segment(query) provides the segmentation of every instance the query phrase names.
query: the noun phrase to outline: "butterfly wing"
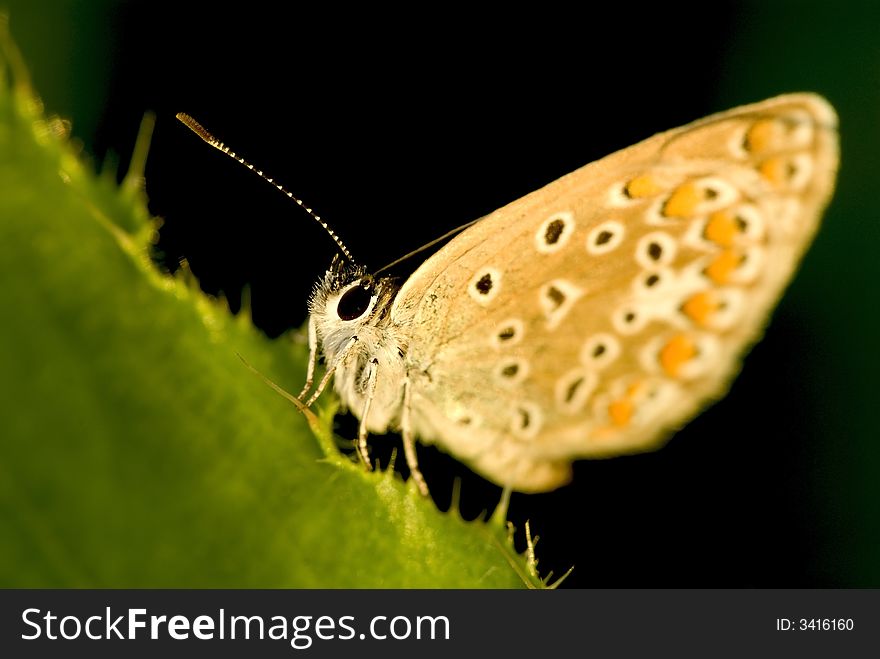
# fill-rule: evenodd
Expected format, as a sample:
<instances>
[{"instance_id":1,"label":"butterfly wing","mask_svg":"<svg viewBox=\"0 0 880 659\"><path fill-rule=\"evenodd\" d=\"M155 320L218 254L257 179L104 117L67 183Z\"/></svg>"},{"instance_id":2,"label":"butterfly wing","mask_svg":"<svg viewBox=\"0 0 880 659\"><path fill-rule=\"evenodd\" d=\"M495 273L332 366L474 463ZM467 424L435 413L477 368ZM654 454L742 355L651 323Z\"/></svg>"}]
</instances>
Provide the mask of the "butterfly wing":
<instances>
[{"instance_id":1,"label":"butterfly wing","mask_svg":"<svg viewBox=\"0 0 880 659\"><path fill-rule=\"evenodd\" d=\"M735 109L656 136L586 166L490 214L427 260L402 287L391 313L393 321L409 327L413 340L407 351L413 429L425 441L434 441L495 482L526 491L552 489L567 480L572 458L637 452L657 445L727 387L746 348L759 338L763 325L814 234L833 189L838 157L835 112L821 97L798 93Z\"/></svg>"}]
</instances>

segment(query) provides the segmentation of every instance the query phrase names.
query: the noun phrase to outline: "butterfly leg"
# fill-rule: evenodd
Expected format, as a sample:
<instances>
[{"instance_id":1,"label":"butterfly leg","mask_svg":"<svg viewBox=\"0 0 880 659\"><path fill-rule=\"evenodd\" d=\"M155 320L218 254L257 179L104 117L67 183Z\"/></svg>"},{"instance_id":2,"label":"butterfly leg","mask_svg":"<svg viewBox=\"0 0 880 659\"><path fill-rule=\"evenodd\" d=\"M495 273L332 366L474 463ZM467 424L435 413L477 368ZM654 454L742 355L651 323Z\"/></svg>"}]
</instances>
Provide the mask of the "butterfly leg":
<instances>
[{"instance_id":1,"label":"butterfly leg","mask_svg":"<svg viewBox=\"0 0 880 659\"><path fill-rule=\"evenodd\" d=\"M311 315L309 319L308 331L309 359L307 369L306 380L305 385L297 397L301 401L311 387L313 383L314 372L316 367L317 357L317 338L316 321Z\"/></svg>"},{"instance_id":2,"label":"butterfly leg","mask_svg":"<svg viewBox=\"0 0 880 659\"><path fill-rule=\"evenodd\" d=\"M404 379L404 387L403 404L401 418L401 427L404 451L407 464L410 470L411 476L416 483L420 492L424 496L429 496L429 491L425 480L418 466L418 462L415 443L415 438L412 428L410 415L411 405L411 390L409 377Z\"/></svg>"},{"instance_id":3,"label":"butterfly leg","mask_svg":"<svg viewBox=\"0 0 880 659\"><path fill-rule=\"evenodd\" d=\"M336 357L331 363L327 365L326 371L316 389L305 404L308 408L314 403L326 387L338 364L344 361L347 356L358 340L357 336L353 336L343 349L338 353Z\"/></svg>"},{"instance_id":4,"label":"butterfly leg","mask_svg":"<svg viewBox=\"0 0 880 659\"><path fill-rule=\"evenodd\" d=\"M367 438L368 434L367 425L367 420L370 409L375 393L377 379L378 363L378 359L374 358L369 362L367 378L367 388L361 420L359 426L357 447L359 455L367 468L372 469L368 453Z\"/></svg>"}]
</instances>

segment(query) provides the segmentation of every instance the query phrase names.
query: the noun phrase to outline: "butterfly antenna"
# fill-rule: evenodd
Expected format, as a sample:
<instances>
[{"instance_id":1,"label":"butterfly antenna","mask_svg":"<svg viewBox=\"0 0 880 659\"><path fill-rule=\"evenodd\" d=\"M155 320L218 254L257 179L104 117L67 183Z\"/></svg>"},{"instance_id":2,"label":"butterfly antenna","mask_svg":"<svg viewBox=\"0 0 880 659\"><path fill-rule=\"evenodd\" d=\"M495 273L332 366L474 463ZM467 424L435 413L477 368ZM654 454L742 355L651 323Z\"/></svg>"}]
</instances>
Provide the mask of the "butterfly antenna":
<instances>
[{"instance_id":1,"label":"butterfly antenna","mask_svg":"<svg viewBox=\"0 0 880 659\"><path fill-rule=\"evenodd\" d=\"M478 218L453 229L391 262L372 273L374 277L384 271L388 270L402 262L428 249L438 243L472 226L483 218Z\"/></svg>"},{"instance_id":2,"label":"butterfly antenna","mask_svg":"<svg viewBox=\"0 0 880 659\"><path fill-rule=\"evenodd\" d=\"M275 187L302 208L325 230L344 256L352 265L356 263L348 249L337 235L326 222L302 201L287 190L280 184L237 154L214 136L190 115L181 112L176 114L176 118L207 143L241 164Z\"/></svg>"}]
</instances>

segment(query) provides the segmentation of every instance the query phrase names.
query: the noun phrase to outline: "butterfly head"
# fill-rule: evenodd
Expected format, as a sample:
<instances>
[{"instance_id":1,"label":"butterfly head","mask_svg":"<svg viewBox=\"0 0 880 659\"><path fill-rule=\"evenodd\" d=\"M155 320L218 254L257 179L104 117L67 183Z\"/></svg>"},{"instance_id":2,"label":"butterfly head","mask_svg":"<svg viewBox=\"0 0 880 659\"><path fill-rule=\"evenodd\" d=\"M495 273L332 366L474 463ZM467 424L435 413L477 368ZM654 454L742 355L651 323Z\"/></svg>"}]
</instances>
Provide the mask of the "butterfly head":
<instances>
[{"instance_id":1,"label":"butterfly head","mask_svg":"<svg viewBox=\"0 0 880 659\"><path fill-rule=\"evenodd\" d=\"M363 266L349 264L338 256L333 259L329 269L315 287L309 303L309 311L316 324L318 334L325 343L344 343L367 327L381 325L386 319L398 287L391 277L374 278Z\"/></svg>"}]
</instances>

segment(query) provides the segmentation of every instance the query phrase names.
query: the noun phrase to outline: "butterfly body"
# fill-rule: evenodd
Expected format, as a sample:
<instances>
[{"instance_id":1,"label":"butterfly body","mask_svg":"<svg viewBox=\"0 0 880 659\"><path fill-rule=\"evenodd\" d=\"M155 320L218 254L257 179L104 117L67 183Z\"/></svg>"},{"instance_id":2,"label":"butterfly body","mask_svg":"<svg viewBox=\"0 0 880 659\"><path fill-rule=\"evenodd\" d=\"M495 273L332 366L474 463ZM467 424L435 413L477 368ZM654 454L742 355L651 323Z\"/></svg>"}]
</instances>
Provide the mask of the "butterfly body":
<instances>
[{"instance_id":1,"label":"butterfly body","mask_svg":"<svg viewBox=\"0 0 880 659\"><path fill-rule=\"evenodd\" d=\"M798 93L735 109L656 136L579 169L481 219L424 262L402 286L388 278L372 280L363 270L331 268L310 303L312 353L322 352L342 403L360 419L362 455L366 456L365 435L401 428L409 462L417 475L413 441L434 442L494 482L528 492L553 489L569 479L571 460L641 451L657 446L709 401L721 395L738 371L743 352L756 340L816 230L832 190L837 166L836 117L823 98Z\"/></svg>"},{"instance_id":2,"label":"butterfly body","mask_svg":"<svg viewBox=\"0 0 880 659\"><path fill-rule=\"evenodd\" d=\"M405 358L409 343L406 326L393 322L389 311L399 287L392 278L380 278L365 288L359 283L366 274L362 268L347 267L337 259L324 279L316 287L310 303L310 314L327 364L335 364L334 387L345 407L357 411L362 410L370 391L370 374L376 372L376 384L372 394L370 414L362 420L369 432L382 433L399 426L402 401L402 383L407 373ZM348 292L356 305L362 302L367 305L360 314L349 320L340 319L340 309ZM354 306L355 312L360 311L360 307Z\"/></svg>"}]
</instances>

